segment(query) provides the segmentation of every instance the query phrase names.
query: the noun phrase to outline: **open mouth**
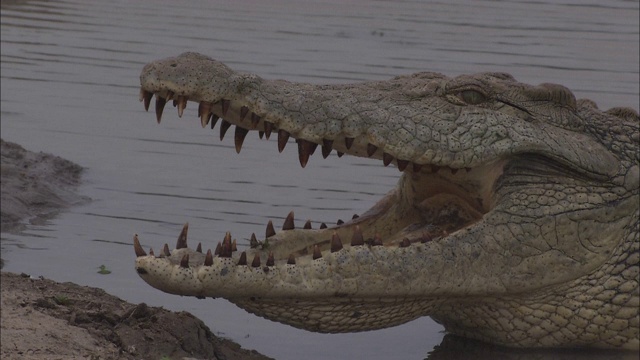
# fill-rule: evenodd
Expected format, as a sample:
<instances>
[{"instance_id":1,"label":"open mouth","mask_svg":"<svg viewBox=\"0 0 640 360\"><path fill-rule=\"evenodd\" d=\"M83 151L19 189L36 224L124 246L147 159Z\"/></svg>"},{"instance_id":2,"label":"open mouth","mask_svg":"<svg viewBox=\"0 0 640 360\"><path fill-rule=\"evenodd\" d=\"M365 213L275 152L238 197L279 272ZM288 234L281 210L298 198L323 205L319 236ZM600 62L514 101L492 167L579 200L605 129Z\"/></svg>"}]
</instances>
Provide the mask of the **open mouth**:
<instances>
[{"instance_id":1,"label":"open mouth","mask_svg":"<svg viewBox=\"0 0 640 360\"><path fill-rule=\"evenodd\" d=\"M422 164L394 157L382 151L363 137L347 137L340 135L333 139L307 139L291 135L287 130L278 128L279 119L261 117L246 106L223 99L213 103L192 99L198 103L198 116L203 127L219 124L220 138L235 124L234 138L236 152L240 152L247 133L252 130L258 131L261 138L268 139L276 133L278 151L282 152L291 138L296 141L301 166L305 167L319 146L324 159L334 150L339 157L345 154L382 160L383 166L394 165L402 172L398 185L368 211L346 222L340 221L334 226L321 225L319 229L312 229L310 221L296 228L294 214L290 213L285 220L281 231L276 231L272 222L267 225L264 238L251 234L250 247L256 251L253 261L246 259L246 254L237 255L240 263L252 262L255 266L260 263L260 252L267 253L268 262L285 261L292 264L301 257L319 258L326 251L335 252L346 246L371 246L408 247L415 243L424 243L440 239L478 222L495 206L494 191L495 183L502 173L506 161L497 161L473 168L454 168L449 166L430 164ZM181 118L190 99L165 90L155 93L155 109L158 122L160 122L166 102L172 101ZM209 256L232 257L237 247L228 235ZM154 93L143 89L139 97L148 111ZM160 256L168 256L168 250L164 250ZM210 263L212 259L203 259L201 263ZM181 259L183 264L190 261Z\"/></svg>"}]
</instances>

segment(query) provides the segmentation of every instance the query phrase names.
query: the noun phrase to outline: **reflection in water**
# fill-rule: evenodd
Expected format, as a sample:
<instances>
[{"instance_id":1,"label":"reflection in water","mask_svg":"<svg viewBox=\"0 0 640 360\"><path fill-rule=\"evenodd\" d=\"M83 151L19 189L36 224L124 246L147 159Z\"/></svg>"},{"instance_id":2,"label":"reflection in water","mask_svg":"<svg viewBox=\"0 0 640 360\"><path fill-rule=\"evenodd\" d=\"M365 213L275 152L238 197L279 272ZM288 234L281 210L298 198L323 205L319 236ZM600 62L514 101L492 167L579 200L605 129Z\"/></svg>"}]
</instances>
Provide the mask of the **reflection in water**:
<instances>
[{"instance_id":1,"label":"reflection in water","mask_svg":"<svg viewBox=\"0 0 640 360\"><path fill-rule=\"evenodd\" d=\"M467 2L461 0L427 4L421 2L317 1L288 2L279 0L240 2L192 1L183 4L172 1L2 1L1 50L2 136L30 149L51 152L87 167L82 194L95 199L91 204L73 209L45 226L30 226L23 236L4 234L1 242L7 270L100 287L129 301L188 311L203 319L212 330L278 359L389 358L422 358L442 340L442 328L427 317L392 329L358 334L327 335L310 333L252 316L222 300L201 301L162 294L143 284L133 270L132 233L138 233L148 247L174 242L182 223L190 221L190 239L213 245L229 230L244 244L251 233L262 234L269 219L279 224L292 209L298 218L330 223L366 210L396 184L398 172L371 161L349 157L312 158L304 170L300 169L294 145L278 155L275 141L246 140L241 154L235 155L232 135L220 143L217 133L201 129L192 104L181 120L171 113L158 127L138 102L138 75L145 62L193 50L219 58L234 68L266 77L320 83L387 79L396 75L428 70L451 75L483 71L511 72L520 82L559 82L604 107L627 106L638 108L638 2L612 1L591 6L546 2ZM110 276L96 275L94 269L102 263L114 271ZM470 341L453 346L472 353ZM447 340L430 355L441 354L449 346Z\"/></svg>"}]
</instances>

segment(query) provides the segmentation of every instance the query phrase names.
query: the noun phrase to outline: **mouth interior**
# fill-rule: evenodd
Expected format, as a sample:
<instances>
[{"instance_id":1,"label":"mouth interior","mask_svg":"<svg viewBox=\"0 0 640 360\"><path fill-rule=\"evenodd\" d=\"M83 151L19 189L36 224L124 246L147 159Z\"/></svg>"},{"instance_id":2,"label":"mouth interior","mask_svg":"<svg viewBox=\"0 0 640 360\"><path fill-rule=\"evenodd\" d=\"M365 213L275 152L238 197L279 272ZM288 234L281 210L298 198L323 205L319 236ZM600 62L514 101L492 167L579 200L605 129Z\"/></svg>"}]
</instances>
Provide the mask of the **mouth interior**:
<instances>
[{"instance_id":1,"label":"mouth interior","mask_svg":"<svg viewBox=\"0 0 640 360\"><path fill-rule=\"evenodd\" d=\"M342 241L354 245L363 243L372 246L405 247L415 243L424 243L441 239L478 222L494 207L493 190L494 183L502 173L503 163L497 162L480 168L458 170L442 167L438 168L428 166L417 172L405 171L401 177L397 186L362 215L343 223L339 222L336 226L317 229L290 229L279 232L253 245L259 249L272 251L277 258L285 258L293 253L296 257L310 255L317 251L334 251L336 237Z\"/></svg>"}]
</instances>

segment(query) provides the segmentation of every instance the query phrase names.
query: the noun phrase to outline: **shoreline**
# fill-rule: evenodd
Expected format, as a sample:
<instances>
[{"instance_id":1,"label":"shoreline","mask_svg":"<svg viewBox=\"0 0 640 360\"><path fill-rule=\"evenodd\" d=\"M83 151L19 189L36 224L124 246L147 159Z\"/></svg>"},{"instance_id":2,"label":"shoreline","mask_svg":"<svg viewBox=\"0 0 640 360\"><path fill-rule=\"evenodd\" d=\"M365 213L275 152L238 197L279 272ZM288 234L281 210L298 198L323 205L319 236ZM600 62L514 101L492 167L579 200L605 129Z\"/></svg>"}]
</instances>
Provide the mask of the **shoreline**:
<instances>
[{"instance_id":1,"label":"shoreline","mask_svg":"<svg viewBox=\"0 0 640 360\"><path fill-rule=\"evenodd\" d=\"M172 312L159 307L149 307L144 303L132 304L98 289L67 282L62 283L42 278L34 278L26 274L18 274L2 271L0 294L0 358L5 359L43 359L52 357L70 359L225 359L260 360L269 358L257 352L243 349L235 342L215 336L203 322L188 312ZM51 154L30 152L19 145L0 139L1 151L1 233L18 233L26 228L26 224L42 224L67 208L89 202L89 198L78 195L75 191L80 183L83 167Z\"/></svg>"}]
</instances>

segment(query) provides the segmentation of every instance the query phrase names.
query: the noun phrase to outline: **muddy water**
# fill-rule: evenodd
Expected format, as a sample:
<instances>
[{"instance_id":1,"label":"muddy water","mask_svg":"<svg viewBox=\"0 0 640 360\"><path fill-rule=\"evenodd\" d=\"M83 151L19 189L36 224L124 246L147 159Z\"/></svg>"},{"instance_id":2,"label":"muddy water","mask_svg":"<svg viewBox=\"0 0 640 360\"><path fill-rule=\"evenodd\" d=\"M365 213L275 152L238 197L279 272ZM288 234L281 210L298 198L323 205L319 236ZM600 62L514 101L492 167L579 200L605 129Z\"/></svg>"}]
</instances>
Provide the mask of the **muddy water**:
<instances>
[{"instance_id":1,"label":"muddy water","mask_svg":"<svg viewBox=\"0 0 640 360\"><path fill-rule=\"evenodd\" d=\"M199 300L166 295L146 286L133 271L132 233L138 233L147 247L174 242L183 223L190 221L190 239L214 245L229 230L240 240L254 232L262 235L268 219L278 224L291 209L298 218L330 223L367 209L397 182L398 172L377 162L348 157L312 158L304 171L298 164L295 145L278 154L275 142L248 138L240 155L234 153L232 135L220 142L217 132L202 130L192 104L180 121L168 107L162 125L156 125L153 114L144 112L138 100L138 73L146 61L194 50L221 59L234 68L274 78L320 83L387 79L395 75L427 70L453 75L466 72L493 71L511 72L518 80L532 83L555 82L569 86L578 96L594 99L601 107L630 106L638 109L638 2L627 1L592 2L586 5L537 2L476 2L452 1L439 3L366 1L362 0L282 2L273 0L233 2L203 1L3 1L1 19L1 136L32 150L49 151L87 167L81 193L94 199L91 204L73 209L43 226L32 226L22 235L2 234L2 254L8 270L100 287L127 300L189 311L206 321L213 331L277 359L390 358L423 359L443 337L442 328L426 317L396 328L359 334L331 335L314 334L255 317L222 300ZM95 273L101 264L113 271L108 277Z\"/></svg>"}]
</instances>

